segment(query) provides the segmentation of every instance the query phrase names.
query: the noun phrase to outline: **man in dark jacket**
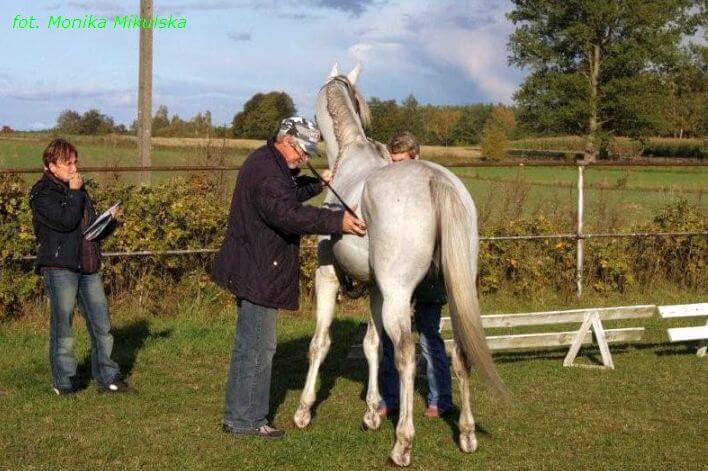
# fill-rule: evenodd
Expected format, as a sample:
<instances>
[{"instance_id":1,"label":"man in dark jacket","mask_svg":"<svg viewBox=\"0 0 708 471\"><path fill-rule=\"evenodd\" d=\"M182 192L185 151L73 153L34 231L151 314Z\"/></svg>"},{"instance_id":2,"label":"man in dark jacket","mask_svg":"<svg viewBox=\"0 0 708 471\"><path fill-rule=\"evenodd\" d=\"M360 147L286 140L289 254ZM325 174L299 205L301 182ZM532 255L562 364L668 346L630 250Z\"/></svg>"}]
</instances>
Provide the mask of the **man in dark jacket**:
<instances>
[{"instance_id":1,"label":"man in dark jacket","mask_svg":"<svg viewBox=\"0 0 708 471\"><path fill-rule=\"evenodd\" d=\"M91 357L92 373L102 390L109 393L126 392L131 389L120 378L119 367L111 358L113 342L106 299L100 275L100 250L97 239L88 242L83 236L83 232L96 218L94 209L77 168L78 153L75 147L66 140L59 138L53 140L44 151L43 158L45 173L30 191L30 203L33 214L33 222L37 243L36 271L43 276L45 290L50 300L50 360L54 392L59 395L73 394L76 390L72 379L76 374L76 359L73 352L72 316L77 300L85 318L91 341ZM116 228L114 223L111 228L102 233L103 238Z\"/></svg>"},{"instance_id":2,"label":"man in dark jacket","mask_svg":"<svg viewBox=\"0 0 708 471\"><path fill-rule=\"evenodd\" d=\"M238 318L227 383L223 429L238 437L255 435L272 439L283 438L284 432L268 425L266 418L268 414L272 359L276 349L276 333L275 329L277 309L297 309L299 294L299 237L308 234L365 234L366 227L363 221L345 212L305 206L302 202L322 192L322 183L311 177L297 176L299 167L317 152L316 144L321 138L315 124L300 117L284 119L276 137L250 155L240 169L232 201L226 235L213 267L212 276L216 282L236 296Z\"/></svg>"}]
</instances>

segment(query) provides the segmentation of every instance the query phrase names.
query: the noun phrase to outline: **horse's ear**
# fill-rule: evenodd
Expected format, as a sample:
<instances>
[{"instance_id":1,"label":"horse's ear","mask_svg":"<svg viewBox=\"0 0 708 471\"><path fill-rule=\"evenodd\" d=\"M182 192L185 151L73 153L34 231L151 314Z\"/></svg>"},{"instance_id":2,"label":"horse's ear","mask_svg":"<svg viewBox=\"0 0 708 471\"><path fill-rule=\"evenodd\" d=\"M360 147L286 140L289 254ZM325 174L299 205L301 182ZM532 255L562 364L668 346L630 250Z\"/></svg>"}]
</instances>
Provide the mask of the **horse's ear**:
<instances>
[{"instance_id":1,"label":"horse's ear","mask_svg":"<svg viewBox=\"0 0 708 471\"><path fill-rule=\"evenodd\" d=\"M328 79L330 79L335 77L339 75L338 67L338 63L335 62L329 74Z\"/></svg>"},{"instance_id":2,"label":"horse's ear","mask_svg":"<svg viewBox=\"0 0 708 471\"><path fill-rule=\"evenodd\" d=\"M349 73L347 77L349 81L352 85L355 85L358 79L359 75L361 71L361 63L357 63L353 70Z\"/></svg>"}]
</instances>

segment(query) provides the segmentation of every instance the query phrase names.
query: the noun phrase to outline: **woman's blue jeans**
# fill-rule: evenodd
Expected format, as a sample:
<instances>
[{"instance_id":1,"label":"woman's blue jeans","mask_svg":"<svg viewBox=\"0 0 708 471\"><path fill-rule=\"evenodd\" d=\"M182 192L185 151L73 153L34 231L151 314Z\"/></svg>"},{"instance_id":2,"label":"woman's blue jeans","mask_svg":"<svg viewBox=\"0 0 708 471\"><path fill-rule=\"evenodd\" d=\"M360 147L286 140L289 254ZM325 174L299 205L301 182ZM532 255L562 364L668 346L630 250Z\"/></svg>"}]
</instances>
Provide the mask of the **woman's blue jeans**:
<instances>
[{"instance_id":1,"label":"woman's blue jeans","mask_svg":"<svg viewBox=\"0 0 708 471\"><path fill-rule=\"evenodd\" d=\"M444 342L439 332L441 313L441 304L435 303L423 303L417 302L415 308L415 324L420 336L421 351L426 363L426 368L429 390L427 397L428 406L436 406L441 410L448 410L452 407L451 378L450 370L446 354ZM395 366L393 345L385 331L382 336L383 353L379 371L379 384L382 396L382 405L390 409L399 409L400 387L399 376Z\"/></svg>"},{"instance_id":2,"label":"woman's blue jeans","mask_svg":"<svg viewBox=\"0 0 708 471\"><path fill-rule=\"evenodd\" d=\"M232 349L225 396L225 406L223 423L236 431L252 431L267 423L269 407L272 363L277 344L276 327L277 309L257 305L242 299L237 309L237 319L236 332Z\"/></svg>"},{"instance_id":3,"label":"woman's blue jeans","mask_svg":"<svg viewBox=\"0 0 708 471\"><path fill-rule=\"evenodd\" d=\"M44 271L43 281L45 289L50 301L50 362L54 386L63 389L72 389L71 377L76 375L77 362L73 350L74 337L72 326L72 317L77 301L85 319L91 342L91 365L93 378L104 388L119 377L119 366L111 358L113 344L107 302L100 275L98 273L87 275L65 269L49 268Z\"/></svg>"}]
</instances>

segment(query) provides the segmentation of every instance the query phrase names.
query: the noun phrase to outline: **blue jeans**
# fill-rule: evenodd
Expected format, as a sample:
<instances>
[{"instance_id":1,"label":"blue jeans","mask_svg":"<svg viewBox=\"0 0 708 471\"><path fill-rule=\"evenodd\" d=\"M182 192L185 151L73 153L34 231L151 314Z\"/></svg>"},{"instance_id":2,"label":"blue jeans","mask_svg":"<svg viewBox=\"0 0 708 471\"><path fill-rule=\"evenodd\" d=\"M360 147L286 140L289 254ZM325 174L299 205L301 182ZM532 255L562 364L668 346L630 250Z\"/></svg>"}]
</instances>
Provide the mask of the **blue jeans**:
<instances>
[{"instance_id":1,"label":"blue jeans","mask_svg":"<svg viewBox=\"0 0 708 471\"><path fill-rule=\"evenodd\" d=\"M76 375L76 360L73 350L74 339L72 325L73 312L77 302L85 319L91 342L91 365L93 378L104 388L119 377L119 366L111 358L113 343L107 303L100 275L98 273L87 275L65 269L50 268L45 271L43 278L44 286L50 301L50 362L54 386L64 389L70 389L72 385L70 378Z\"/></svg>"},{"instance_id":2,"label":"blue jeans","mask_svg":"<svg viewBox=\"0 0 708 471\"><path fill-rule=\"evenodd\" d=\"M422 354L426 362L426 370L429 388L427 399L428 406L436 406L441 410L449 410L452 406L451 383L451 376L443 340L439 332L441 313L441 304L435 303L423 303L417 302L415 308L415 324L420 336L420 342ZM390 409L399 409L400 388L399 377L394 361L394 351L392 342L385 331L382 336L383 352L379 373L379 381L382 397L382 405Z\"/></svg>"},{"instance_id":3,"label":"blue jeans","mask_svg":"<svg viewBox=\"0 0 708 471\"><path fill-rule=\"evenodd\" d=\"M228 375L225 398L225 407L223 423L238 431L250 431L266 424L269 407L272 361L277 347L276 328L277 309L260 306L242 299L237 309L237 322Z\"/></svg>"}]
</instances>

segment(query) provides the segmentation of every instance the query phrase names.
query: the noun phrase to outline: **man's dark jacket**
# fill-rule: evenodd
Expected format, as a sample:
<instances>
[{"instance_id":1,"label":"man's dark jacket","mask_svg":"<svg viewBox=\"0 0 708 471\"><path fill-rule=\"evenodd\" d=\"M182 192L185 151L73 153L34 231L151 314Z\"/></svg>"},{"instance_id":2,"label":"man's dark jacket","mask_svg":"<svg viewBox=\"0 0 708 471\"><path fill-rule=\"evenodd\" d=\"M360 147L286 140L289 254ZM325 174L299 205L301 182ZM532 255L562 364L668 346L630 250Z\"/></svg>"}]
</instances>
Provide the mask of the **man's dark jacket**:
<instances>
[{"instance_id":1,"label":"man's dark jacket","mask_svg":"<svg viewBox=\"0 0 708 471\"><path fill-rule=\"evenodd\" d=\"M322 186L312 177L294 177L286 162L270 140L266 145L256 150L247 158L239 172L231 205L227 231L223 244L216 257L212 271L212 277L216 283L228 290L237 297L262 306L294 310L298 308L299 294L299 244L301 235L314 234L340 234L344 211L335 211L307 206L300 203L322 192Z\"/></svg>"},{"instance_id":2,"label":"man's dark jacket","mask_svg":"<svg viewBox=\"0 0 708 471\"><path fill-rule=\"evenodd\" d=\"M100 251L98 240L88 242L83 239L82 230L95 220L95 210L85 189L73 190L65 183L59 180L46 171L43 176L33 187L30 192L30 204L33 214L33 223L37 246L36 272L40 273L42 267L64 268L83 273L95 273L100 267ZM115 229L115 223L103 235L102 239Z\"/></svg>"}]
</instances>

